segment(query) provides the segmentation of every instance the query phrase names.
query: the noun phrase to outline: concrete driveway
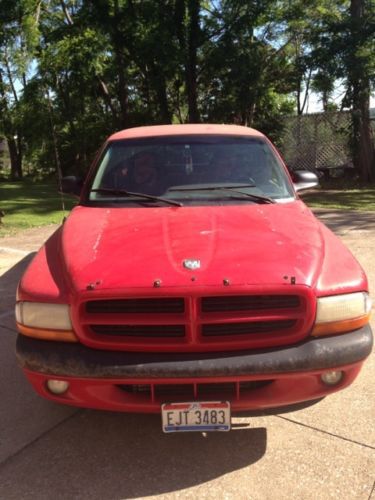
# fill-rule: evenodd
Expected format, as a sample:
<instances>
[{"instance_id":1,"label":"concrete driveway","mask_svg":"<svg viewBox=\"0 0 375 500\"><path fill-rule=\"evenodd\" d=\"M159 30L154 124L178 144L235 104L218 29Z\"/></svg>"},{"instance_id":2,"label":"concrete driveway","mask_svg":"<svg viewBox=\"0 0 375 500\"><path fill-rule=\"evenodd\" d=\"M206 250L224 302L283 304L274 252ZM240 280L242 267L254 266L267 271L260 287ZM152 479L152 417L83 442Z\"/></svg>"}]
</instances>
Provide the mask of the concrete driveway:
<instances>
[{"instance_id":1,"label":"concrete driveway","mask_svg":"<svg viewBox=\"0 0 375 500\"><path fill-rule=\"evenodd\" d=\"M32 254L54 228L28 230L17 237L0 239L0 359L2 376L0 382L0 498L5 500L18 499L113 499L147 497L175 498L276 499L375 499L375 356L370 357L359 377L351 387L316 404L290 413L234 419L237 428L229 433L165 435L161 431L160 418L156 416L122 414L74 409L49 403L35 395L16 365L14 356L15 332L13 309L16 284ZM375 296L375 214L347 212L317 211L319 217L346 242L368 273L373 296Z\"/></svg>"}]
</instances>

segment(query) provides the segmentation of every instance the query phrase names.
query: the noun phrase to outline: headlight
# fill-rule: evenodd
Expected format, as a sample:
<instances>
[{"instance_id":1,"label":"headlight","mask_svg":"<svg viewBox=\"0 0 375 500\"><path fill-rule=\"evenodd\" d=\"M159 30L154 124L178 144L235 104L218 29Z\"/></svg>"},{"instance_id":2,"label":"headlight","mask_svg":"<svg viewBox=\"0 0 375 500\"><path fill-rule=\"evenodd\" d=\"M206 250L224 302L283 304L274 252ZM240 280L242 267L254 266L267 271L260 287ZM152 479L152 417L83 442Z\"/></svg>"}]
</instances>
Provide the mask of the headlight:
<instances>
[{"instance_id":1,"label":"headlight","mask_svg":"<svg viewBox=\"0 0 375 500\"><path fill-rule=\"evenodd\" d=\"M70 307L66 304L56 304L32 302L17 302L15 312L18 330L24 335L47 340L78 341L72 329L72 325L70 317Z\"/></svg>"},{"instance_id":2,"label":"headlight","mask_svg":"<svg viewBox=\"0 0 375 500\"><path fill-rule=\"evenodd\" d=\"M372 303L368 293L364 292L356 292L358 293L345 294L319 298L317 300L317 307L316 322L311 335L317 336L328 335L338 333L343 333L357 329L367 324L369 320Z\"/></svg>"},{"instance_id":3,"label":"headlight","mask_svg":"<svg viewBox=\"0 0 375 500\"><path fill-rule=\"evenodd\" d=\"M54 304L30 302L20 302L16 304L16 318L17 322L26 326L42 328L49 328L61 330L69 330L72 328L69 311L69 306L64 304Z\"/></svg>"}]
</instances>

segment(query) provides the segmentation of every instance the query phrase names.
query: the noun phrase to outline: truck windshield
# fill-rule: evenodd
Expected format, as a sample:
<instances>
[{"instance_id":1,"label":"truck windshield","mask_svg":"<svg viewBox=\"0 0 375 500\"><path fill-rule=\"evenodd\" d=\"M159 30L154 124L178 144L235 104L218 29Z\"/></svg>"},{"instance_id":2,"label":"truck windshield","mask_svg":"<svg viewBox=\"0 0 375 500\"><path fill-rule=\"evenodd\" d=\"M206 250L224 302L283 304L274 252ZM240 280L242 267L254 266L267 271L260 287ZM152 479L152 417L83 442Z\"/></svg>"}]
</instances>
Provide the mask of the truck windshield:
<instances>
[{"instance_id":1,"label":"truck windshield","mask_svg":"<svg viewBox=\"0 0 375 500\"><path fill-rule=\"evenodd\" d=\"M265 200L278 201L286 201L294 198L293 189L283 167L267 142L261 138L226 136L192 135L194 136L166 136L143 139L121 140L113 141L109 143L100 160L88 194L89 202L100 203L145 204L158 203L157 196L176 201L183 205L198 204L235 203L258 203ZM143 193L149 197L132 196L131 193ZM127 191L130 195L125 197L120 195L120 191Z\"/></svg>"}]
</instances>

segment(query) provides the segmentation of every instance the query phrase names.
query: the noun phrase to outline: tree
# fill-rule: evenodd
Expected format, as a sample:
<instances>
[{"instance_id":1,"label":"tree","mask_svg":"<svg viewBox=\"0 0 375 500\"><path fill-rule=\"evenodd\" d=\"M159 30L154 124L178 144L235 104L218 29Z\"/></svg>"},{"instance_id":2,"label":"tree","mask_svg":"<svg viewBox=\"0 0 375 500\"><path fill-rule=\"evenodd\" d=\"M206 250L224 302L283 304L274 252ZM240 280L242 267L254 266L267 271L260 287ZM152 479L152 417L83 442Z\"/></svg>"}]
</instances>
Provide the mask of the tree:
<instances>
[{"instance_id":1,"label":"tree","mask_svg":"<svg viewBox=\"0 0 375 500\"><path fill-rule=\"evenodd\" d=\"M201 72L201 96L204 119L209 121L234 122L242 125L259 126L267 133L275 132L281 126L280 115L287 110L292 113L292 107L287 96L293 89L291 82L293 69L283 51L278 49L271 43L274 24L272 17L272 2L226 2L222 9L211 11L207 30L209 39L204 48Z\"/></svg>"},{"instance_id":2,"label":"tree","mask_svg":"<svg viewBox=\"0 0 375 500\"><path fill-rule=\"evenodd\" d=\"M27 72L34 53L37 36L37 19L39 15L39 9L37 3L32 0L1 0L0 5L0 128L7 141L10 157L12 180L22 179L22 162L24 150L22 127L22 116L20 102L20 95L27 84Z\"/></svg>"},{"instance_id":3,"label":"tree","mask_svg":"<svg viewBox=\"0 0 375 500\"><path fill-rule=\"evenodd\" d=\"M353 162L356 169L364 181L375 181L375 163L374 146L372 141L369 111L370 95L370 81L375 78L375 13L370 11L371 3L364 0L351 0L350 7L350 41L352 42L345 61L348 77L348 92L350 96L352 105L352 129Z\"/></svg>"},{"instance_id":4,"label":"tree","mask_svg":"<svg viewBox=\"0 0 375 500\"><path fill-rule=\"evenodd\" d=\"M374 51L371 44L373 31L368 0L312 0L308 1L234 0L96 0L0 0L0 130L7 138L12 161L12 178L22 177L22 160L48 173L60 163L63 172L85 172L103 138L114 130L138 125L177 122L231 122L258 127L277 141L282 125L282 116L293 111L292 94L298 114L306 112L311 87L321 93L325 110L331 107L330 98L336 79L344 80L347 90L345 105L353 108L353 147L355 162L364 179L370 179L372 170L365 162L372 154L366 110L370 86L373 79Z\"/></svg>"},{"instance_id":5,"label":"tree","mask_svg":"<svg viewBox=\"0 0 375 500\"><path fill-rule=\"evenodd\" d=\"M374 149L371 134L369 111L369 101L371 89L375 83L375 24L374 12L371 6L372 0L353 0L341 2L336 17L327 16L315 34L313 51L311 57L322 76L320 82L327 92L331 90L330 84L336 80L342 81L346 91L341 107L350 109L352 118L351 139L353 163L358 174L362 180L366 182L375 180L375 168ZM323 75L330 75L327 80Z\"/></svg>"},{"instance_id":6,"label":"tree","mask_svg":"<svg viewBox=\"0 0 375 500\"><path fill-rule=\"evenodd\" d=\"M41 35L38 55L35 81L39 83L41 93L44 97L48 113L45 118L50 128L48 136L50 143L50 164L54 164L56 157L54 150L57 148L63 172L84 172L88 167L102 139L117 126L121 119L119 107L115 106L104 79L110 63L108 54L109 46L107 38L88 24L81 3L54 1L46 5L40 20L40 29Z\"/></svg>"}]
</instances>

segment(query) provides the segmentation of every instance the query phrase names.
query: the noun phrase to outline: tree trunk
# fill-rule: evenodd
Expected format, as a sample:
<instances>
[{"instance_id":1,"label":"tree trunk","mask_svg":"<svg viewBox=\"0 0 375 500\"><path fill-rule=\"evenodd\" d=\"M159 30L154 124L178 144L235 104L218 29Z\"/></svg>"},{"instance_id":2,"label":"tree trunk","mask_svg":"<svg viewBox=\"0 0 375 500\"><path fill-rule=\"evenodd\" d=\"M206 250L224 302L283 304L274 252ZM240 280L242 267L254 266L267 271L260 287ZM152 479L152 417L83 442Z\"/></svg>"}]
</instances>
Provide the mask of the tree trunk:
<instances>
[{"instance_id":1,"label":"tree trunk","mask_svg":"<svg viewBox=\"0 0 375 500\"><path fill-rule=\"evenodd\" d=\"M22 167L22 153L17 143L17 139L13 137L7 137L7 141L10 158L11 168L11 180L14 181L18 180L22 180L23 176Z\"/></svg>"},{"instance_id":2,"label":"tree trunk","mask_svg":"<svg viewBox=\"0 0 375 500\"><path fill-rule=\"evenodd\" d=\"M374 149L372 141L369 111L370 91L370 81L363 61L353 52L351 60L349 63L349 80L352 90L352 107L353 157L353 163L358 173L363 181L368 182L375 180ZM365 9L365 0L351 0L350 10L352 34L352 41L353 51L357 51L361 39L360 35Z\"/></svg>"},{"instance_id":3,"label":"tree trunk","mask_svg":"<svg viewBox=\"0 0 375 500\"><path fill-rule=\"evenodd\" d=\"M188 0L189 25L188 26L188 44L186 68L186 86L188 102L188 119L189 123L198 123L200 119L197 103L197 55L199 31L199 24L200 0Z\"/></svg>"},{"instance_id":4,"label":"tree trunk","mask_svg":"<svg viewBox=\"0 0 375 500\"><path fill-rule=\"evenodd\" d=\"M118 77L118 96L120 108L120 124L121 128L126 128L128 125L128 91L126 81L126 67L127 67L123 50L123 39L120 26L119 25L121 18L124 14L120 12L119 1L115 0L114 5L115 16L114 23L113 43Z\"/></svg>"},{"instance_id":5,"label":"tree trunk","mask_svg":"<svg viewBox=\"0 0 375 500\"><path fill-rule=\"evenodd\" d=\"M172 121L172 114L169 108L166 71L167 71L167 65L165 65L161 62L153 62L151 67L155 84L160 114L160 122L164 124L170 124ZM165 21L165 13L168 2L159 1L158 14L158 22L161 28L163 28ZM161 60L163 61L165 57L165 48Z\"/></svg>"},{"instance_id":6,"label":"tree trunk","mask_svg":"<svg viewBox=\"0 0 375 500\"><path fill-rule=\"evenodd\" d=\"M164 124L171 124L172 118L168 103L166 80L162 72L162 68L158 68L156 65L152 69L152 76L156 91L158 101L158 105L160 114L160 122Z\"/></svg>"},{"instance_id":7,"label":"tree trunk","mask_svg":"<svg viewBox=\"0 0 375 500\"><path fill-rule=\"evenodd\" d=\"M358 173L363 181L368 182L375 180L374 150L372 141L369 111L369 92L366 97L364 90L359 91L353 87L353 109L352 116L353 138L353 163Z\"/></svg>"},{"instance_id":8,"label":"tree trunk","mask_svg":"<svg viewBox=\"0 0 375 500\"><path fill-rule=\"evenodd\" d=\"M124 57L122 53L121 48L115 47L118 76L118 94L120 109L120 124L122 128L126 128L128 125L128 93L126 83L125 70L124 72L125 62Z\"/></svg>"},{"instance_id":9,"label":"tree trunk","mask_svg":"<svg viewBox=\"0 0 375 500\"><path fill-rule=\"evenodd\" d=\"M297 109L297 115L300 116L301 116L303 112L301 104L302 85L302 81L300 77L298 80L296 93Z\"/></svg>"}]
</instances>

